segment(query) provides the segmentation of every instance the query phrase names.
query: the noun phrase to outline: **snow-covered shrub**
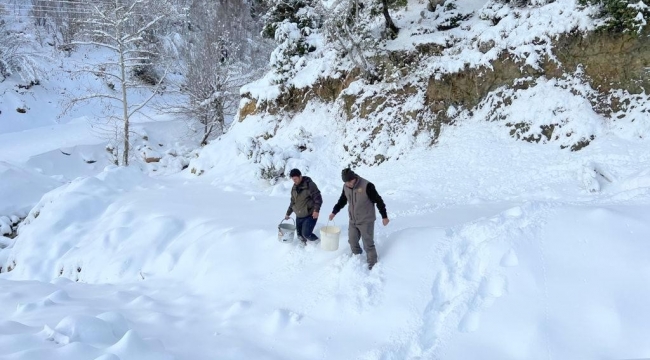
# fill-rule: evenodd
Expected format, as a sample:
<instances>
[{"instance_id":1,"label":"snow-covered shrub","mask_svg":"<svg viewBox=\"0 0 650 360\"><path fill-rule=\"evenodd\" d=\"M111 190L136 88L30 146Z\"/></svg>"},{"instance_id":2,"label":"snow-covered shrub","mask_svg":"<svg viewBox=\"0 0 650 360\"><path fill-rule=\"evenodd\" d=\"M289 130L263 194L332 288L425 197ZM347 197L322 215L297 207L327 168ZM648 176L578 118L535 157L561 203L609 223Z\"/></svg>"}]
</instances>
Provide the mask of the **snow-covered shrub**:
<instances>
[{"instance_id":1,"label":"snow-covered shrub","mask_svg":"<svg viewBox=\"0 0 650 360\"><path fill-rule=\"evenodd\" d=\"M616 104L614 111L610 114L612 130L624 138L632 140L647 140L650 136L650 95L645 93L637 94L632 94L623 90L616 90L611 93L609 101L611 103Z\"/></svg>"},{"instance_id":2,"label":"snow-covered shrub","mask_svg":"<svg viewBox=\"0 0 650 360\"><path fill-rule=\"evenodd\" d=\"M119 163L119 148L114 142L113 140L106 145L105 149L107 153L107 155L111 163L115 164L113 165L118 165Z\"/></svg>"},{"instance_id":3,"label":"snow-covered shrub","mask_svg":"<svg viewBox=\"0 0 650 360\"><path fill-rule=\"evenodd\" d=\"M457 4L457 0L447 0L444 4L439 11L440 13L438 20L440 21L437 26L437 30L442 31L448 30L459 27L463 21L467 20L473 16L473 13L467 13L459 10Z\"/></svg>"},{"instance_id":4,"label":"snow-covered shrub","mask_svg":"<svg viewBox=\"0 0 650 360\"><path fill-rule=\"evenodd\" d=\"M12 215L10 216L0 216L0 241L2 236L8 236L10 239L14 235L22 219L16 215ZM0 248L2 248L2 242L0 242Z\"/></svg>"},{"instance_id":5,"label":"snow-covered shrub","mask_svg":"<svg viewBox=\"0 0 650 360\"><path fill-rule=\"evenodd\" d=\"M146 167L151 174L165 175L166 174L178 173L188 167L190 163L190 159L195 156L195 150L191 150L190 148L183 146L176 146L163 151L158 152L160 157L156 161L146 162Z\"/></svg>"},{"instance_id":6,"label":"snow-covered shrub","mask_svg":"<svg viewBox=\"0 0 650 360\"><path fill-rule=\"evenodd\" d=\"M246 155L254 163L259 165L258 170L258 177L262 179L267 180L272 184L274 184L280 179L285 177L288 155L279 147L270 145L259 138L249 138L244 143L240 143L238 149L240 153Z\"/></svg>"},{"instance_id":7,"label":"snow-covered shrub","mask_svg":"<svg viewBox=\"0 0 650 360\"><path fill-rule=\"evenodd\" d=\"M6 216L0 216L0 236L8 235L12 233L13 232L10 218Z\"/></svg>"},{"instance_id":8,"label":"snow-covered shrub","mask_svg":"<svg viewBox=\"0 0 650 360\"><path fill-rule=\"evenodd\" d=\"M533 81L529 80L521 81L518 85L521 89L503 88L490 94L479 104L478 109L489 111L486 118L490 121L497 121L502 123L510 129L510 135L516 139L543 144L550 143L556 143L562 148L569 148L576 151L587 145L605 129L604 118L594 110L591 100L598 98L598 93L579 77L569 77L562 79L551 79L539 78Z\"/></svg>"},{"instance_id":9,"label":"snow-covered shrub","mask_svg":"<svg viewBox=\"0 0 650 360\"><path fill-rule=\"evenodd\" d=\"M542 6L548 3L555 1L556 0L494 0L494 1L499 3L508 4L514 7L540 6Z\"/></svg>"},{"instance_id":10,"label":"snow-covered shrub","mask_svg":"<svg viewBox=\"0 0 650 360\"><path fill-rule=\"evenodd\" d=\"M191 158L195 156L193 149L186 145L176 142L172 144L164 143L151 139L144 129L135 129L141 135L136 138L136 142L133 144L134 154L136 154L136 161L142 165L151 174L169 174L179 172L188 167Z\"/></svg>"},{"instance_id":11,"label":"snow-covered shrub","mask_svg":"<svg viewBox=\"0 0 650 360\"><path fill-rule=\"evenodd\" d=\"M597 16L602 19L602 23L599 29L612 32L623 32L640 33L646 25L648 20L650 20L650 0L578 0L581 5L595 5L600 7L600 11Z\"/></svg>"},{"instance_id":12,"label":"snow-covered shrub","mask_svg":"<svg viewBox=\"0 0 650 360\"><path fill-rule=\"evenodd\" d=\"M307 168L306 164L301 158L301 153L306 152L313 152L314 148L312 142L312 134L301 127L296 133L285 137L289 140L286 147L270 145L268 139L270 135L266 134L255 137L250 137L242 142L238 143L238 152L246 157L258 166L257 171L257 176L262 179L267 180L274 185L278 180L286 177L291 169L295 167Z\"/></svg>"},{"instance_id":13,"label":"snow-covered shrub","mask_svg":"<svg viewBox=\"0 0 650 360\"><path fill-rule=\"evenodd\" d=\"M491 21L493 25L497 25L502 19L515 17L516 18L522 18L522 16L522 12L525 12L529 8L541 7L554 2L556 0L489 0L478 12L479 19ZM529 14L523 17L526 18Z\"/></svg>"},{"instance_id":14,"label":"snow-covered shrub","mask_svg":"<svg viewBox=\"0 0 650 360\"><path fill-rule=\"evenodd\" d=\"M308 151L312 151L314 150L312 142L312 134L306 130L302 126L297 133L290 136L296 150L300 152Z\"/></svg>"},{"instance_id":15,"label":"snow-covered shrub","mask_svg":"<svg viewBox=\"0 0 650 360\"><path fill-rule=\"evenodd\" d=\"M589 162L583 166L581 176L581 180L584 187L587 192L593 193L600 192L604 184L613 182L616 178L610 172L606 170L600 165L596 164L592 162Z\"/></svg>"},{"instance_id":16,"label":"snow-covered shrub","mask_svg":"<svg viewBox=\"0 0 650 360\"><path fill-rule=\"evenodd\" d=\"M190 159L195 156L193 151L188 148L180 148L185 151L181 152L177 151L177 149L171 149L166 151L160 160L157 164L149 164L153 171L161 172L161 170L165 170L164 173L172 173L179 172L188 167L190 162Z\"/></svg>"},{"instance_id":17,"label":"snow-covered shrub","mask_svg":"<svg viewBox=\"0 0 650 360\"><path fill-rule=\"evenodd\" d=\"M144 84L151 86L157 85L161 80L161 76L160 72L156 68L156 67L150 64L146 64L142 65L133 67L132 71L132 75Z\"/></svg>"}]
</instances>

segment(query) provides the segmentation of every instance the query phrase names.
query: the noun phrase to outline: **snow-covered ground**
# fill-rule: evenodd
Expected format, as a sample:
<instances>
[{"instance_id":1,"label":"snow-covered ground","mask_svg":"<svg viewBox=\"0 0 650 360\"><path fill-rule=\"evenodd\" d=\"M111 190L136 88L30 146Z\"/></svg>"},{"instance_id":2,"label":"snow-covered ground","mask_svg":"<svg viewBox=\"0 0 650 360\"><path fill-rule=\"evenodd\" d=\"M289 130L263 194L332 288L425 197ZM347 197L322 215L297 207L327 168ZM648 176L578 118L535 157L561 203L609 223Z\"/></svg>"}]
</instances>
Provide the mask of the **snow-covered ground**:
<instances>
[{"instance_id":1,"label":"snow-covered ground","mask_svg":"<svg viewBox=\"0 0 650 360\"><path fill-rule=\"evenodd\" d=\"M277 242L277 228L288 203L289 182L268 186L250 176L228 181L227 173L246 166L244 156L223 154L232 165L216 168L198 177L187 172L153 179L136 168L108 168L96 176L79 178L47 194L32 210L15 241L7 241L10 248L0 250L2 301L0 312L0 359L214 359L414 359L487 357L504 359L637 358L649 356L647 332L650 315L645 300L650 294L650 266L645 256L650 249L650 179L647 145L613 138L575 153L552 147L519 143L506 137L480 141L491 126L457 126L436 149L413 154L410 158L358 172L374 181L388 205L391 223L386 227L377 226L378 266L368 272L361 257L350 257L344 234L338 250L330 253L310 244L307 248ZM313 167L309 174L325 191L324 215L330 211L340 191L339 173ZM584 175L587 158L610 177ZM334 219L345 235L347 228L346 213ZM590 179L600 183L600 192L590 192Z\"/></svg>"},{"instance_id":2,"label":"snow-covered ground","mask_svg":"<svg viewBox=\"0 0 650 360\"><path fill-rule=\"evenodd\" d=\"M1 227L8 222L1 217L24 217L44 193L79 177L96 175L112 162L105 146L116 137L110 134L114 126L108 119L107 107L98 102L81 103L67 111L63 110L69 101L92 89L99 88L98 92L106 92L105 83L91 75L70 75L80 64L90 60L100 62L110 55L93 48L80 49L68 57L56 52L49 45L38 49L47 56L38 59L47 75L38 85L26 86L16 74L0 82L0 234L5 234ZM132 139L134 156L132 160L137 167L154 174L180 171L189 162L188 158L197 140L186 123L160 112L157 107L151 106L131 118ZM145 163L147 157L161 158L158 163Z\"/></svg>"},{"instance_id":3,"label":"snow-covered ground","mask_svg":"<svg viewBox=\"0 0 650 360\"><path fill-rule=\"evenodd\" d=\"M610 122L594 112L576 89L589 92L579 80L539 80L534 86L509 93L510 105L493 112L489 104L459 115L455 126L445 127L434 147L425 146L412 136L396 138L395 148L370 150L391 152L398 148L398 156L376 167L358 167L357 172L374 183L388 205L389 226L375 225L379 263L369 272L362 256L351 256L346 242L347 216L345 210L334 219L342 231L338 251L325 251L314 243L305 247L277 242L277 228L289 203L290 181L281 180L273 184L258 178L262 170L300 168L322 189L325 203L316 230L327 224L326 219L341 191L340 169L348 164L342 147L368 134L348 133L329 105L311 103L292 119L252 116L234 125L227 135L196 152L189 151L193 138L184 135L185 124L159 116L136 118L136 160L130 168L114 167L104 149L107 139L91 126L97 109L90 105L60 118L56 99L63 89L72 89L75 82L53 66L53 77L41 85L17 92L15 81L0 84L0 234L22 217L17 238L0 237L0 359L140 360L145 359L357 359L361 360L436 359L637 359L650 357L650 309L646 304L650 294L650 146L647 139L650 120L646 94L635 97L633 109ZM511 138L506 123L530 123L532 130L560 117L565 130L576 136L599 135L578 153L562 148L565 138L532 144ZM144 154L161 155L160 163L144 163ZM269 132L275 135L263 142L253 138ZM478 0L466 6L480 8Z\"/></svg>"}]
</instances>

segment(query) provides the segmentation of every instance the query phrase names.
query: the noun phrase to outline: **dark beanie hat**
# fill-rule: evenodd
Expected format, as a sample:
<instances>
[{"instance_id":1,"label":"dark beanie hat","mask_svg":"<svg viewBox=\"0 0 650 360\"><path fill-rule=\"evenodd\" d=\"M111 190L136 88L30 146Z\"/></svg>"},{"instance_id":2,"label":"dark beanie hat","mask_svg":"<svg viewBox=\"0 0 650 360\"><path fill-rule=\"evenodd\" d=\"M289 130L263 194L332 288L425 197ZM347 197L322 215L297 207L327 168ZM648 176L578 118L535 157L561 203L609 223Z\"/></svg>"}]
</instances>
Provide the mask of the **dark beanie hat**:
<instances>
[{"instance_id":1,"label":"dark beanie hat","mask_svg":"<svg viewBox=\"0 0 650 360\"><path fill-rule=\"evenodd\" d=\"M354 173L350 168L347 168L343 169L341 174L343 182L347 182L352 180L358 177L356 173Z\"/></svg>"},{"instance_id":2,"label":"dark beanie hat","mask_svg":"<svg viewBox=\"0 0 650 360\"><path fill-rule=\"evenodd\" d=\"M290 175L291 179L293 177L300 177L302 175L300 170L295 168L291 170L289 175Z\"/></svg>"}]
</instances>

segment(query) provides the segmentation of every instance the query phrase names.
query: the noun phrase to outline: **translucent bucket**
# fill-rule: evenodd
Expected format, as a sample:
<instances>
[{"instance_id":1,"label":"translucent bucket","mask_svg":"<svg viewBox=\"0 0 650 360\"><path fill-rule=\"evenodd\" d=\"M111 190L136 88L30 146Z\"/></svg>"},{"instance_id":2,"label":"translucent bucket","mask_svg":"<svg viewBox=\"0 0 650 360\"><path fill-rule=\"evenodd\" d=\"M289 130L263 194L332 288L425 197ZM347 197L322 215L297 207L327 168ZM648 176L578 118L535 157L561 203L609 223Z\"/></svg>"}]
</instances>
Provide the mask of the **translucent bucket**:
<instances>
[{"instance_id":1,"label":"translucent bucket","mask_svg":"<svg viewBox=\"0 0 650 360\"><path fill-rule=\"evenodd\" d=\"M294 241L296 229L295 220L291 219L294 223L292 224L288 223L284 223L283 219L278 226L278 241L284 243L291 243Z\"/></svg>"},{"instance_id":2,"label":"translucent bucket","mask_svg":"<svg viewBox=\"0 0 650 360\"><path fill-rule=\"evenodd\" d=\"M341 231L340 227L334 226L328 226L330 225L322 227L320 230L321 246L322 250L330 251L334 251L338 249L339 245L339 239Z\"/></svg>"}]
</instances>

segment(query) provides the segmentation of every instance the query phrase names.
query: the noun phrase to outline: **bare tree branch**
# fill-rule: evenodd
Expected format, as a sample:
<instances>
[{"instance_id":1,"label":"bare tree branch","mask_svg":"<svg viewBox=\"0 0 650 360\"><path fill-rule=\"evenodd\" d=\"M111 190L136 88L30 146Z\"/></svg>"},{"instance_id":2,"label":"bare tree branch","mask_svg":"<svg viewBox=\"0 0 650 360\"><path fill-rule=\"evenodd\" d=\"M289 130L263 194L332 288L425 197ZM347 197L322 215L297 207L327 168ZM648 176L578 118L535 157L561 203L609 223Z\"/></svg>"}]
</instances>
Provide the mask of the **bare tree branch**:
<instances>
[{"instance_id":1,"label":"bare tree branch","mask_svg":"<svg viewBox=\"0 0 650 360\"><path fill-rule=\"evenodd\" d=\"M114 51L119 51L119 48L110 44L92 41L72 41L71 44L76 45L83 45L96 46L100 47L107 48Z\"/></svg>"},{"instance_id":2,"label":"bare tree branch","mask_svg":"<svg viewBox=\"0 0 650 360\"><path fill-rule=\"evenodd\" d=\"M97 46L110 50L118 60L109 60L96 64L88 64L76 73L90 73L103 78L114 80L115 94L99 93L82 96L70 100L66 110L83 101L102 100L106 99L114 102L121 111L121 115L108 114L107 118L115 121L119 118L121 140L115 139L114 155L121 154L121 165L128 165L130 154L130 136L132 132L130 128L130 121L131 117L142 110L159 92L162 83L168 73L169 68L165 69L164 74L158 78L154 86L146 86L141 82L134 81L130 78L131 74L146 66L153 66L158 53L147 49L146 32L151 30L166 15L158 15L149 20L141 15L142 11L156 2L152 0L118 0L96 3L91 0L80 0L92 10L89 18L84 23L85 27L82 32L86 39L79 41L73 41L71 44L85 46ZM132 95L135 90L150 92L144 100L136 104L131 104Z\"/></svg>"}]
</instances>

